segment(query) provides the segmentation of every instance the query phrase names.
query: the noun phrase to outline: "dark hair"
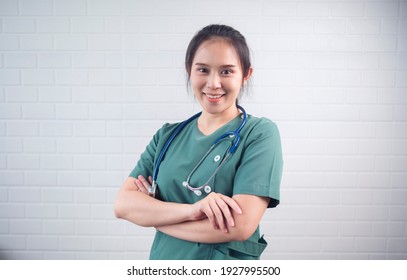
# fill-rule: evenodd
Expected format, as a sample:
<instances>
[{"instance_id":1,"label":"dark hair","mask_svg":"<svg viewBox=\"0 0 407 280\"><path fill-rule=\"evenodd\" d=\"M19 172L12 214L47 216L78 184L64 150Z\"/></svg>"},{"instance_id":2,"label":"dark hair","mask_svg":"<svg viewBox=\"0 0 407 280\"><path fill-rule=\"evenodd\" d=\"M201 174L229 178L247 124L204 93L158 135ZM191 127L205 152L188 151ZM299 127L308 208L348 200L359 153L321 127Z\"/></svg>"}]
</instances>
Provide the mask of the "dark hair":
<instances>
[{"instance_id":1,"label":"dark hair","mask_svg":"<svg viewBox=\"0 0 407 280\"><path fill-rule=\"evenodd\" d=\"M188 78L190 77L193 60L195 56L197 50L202 43L208 40L216 38L222 39L226 41L235 48L240 62L243 74L243 78L247 76L249 72L251 65L250 56L250 52L244 36L240 32L229 26L213 24L205 27L196 34L191 40L187 49L185 60L185 67L188 74Z\"/></svg>"}]
</instances>

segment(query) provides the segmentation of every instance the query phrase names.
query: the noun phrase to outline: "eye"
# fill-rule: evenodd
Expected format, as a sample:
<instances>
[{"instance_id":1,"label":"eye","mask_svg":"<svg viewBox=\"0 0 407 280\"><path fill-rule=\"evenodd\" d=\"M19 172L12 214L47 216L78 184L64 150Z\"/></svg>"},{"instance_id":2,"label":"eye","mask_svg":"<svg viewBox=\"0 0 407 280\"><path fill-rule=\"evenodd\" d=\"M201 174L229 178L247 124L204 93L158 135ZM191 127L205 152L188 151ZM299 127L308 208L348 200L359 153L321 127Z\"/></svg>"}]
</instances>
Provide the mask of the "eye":
<instances>
[{"instance_id":1,"label":"eye","mask_svg":"<svg viewBox=\"0 0 407 280\"><path fill-rule=\"evenodd\" d=\"M208 73L208 70L205 68L201 67L197 69L198 72L203 73Z\"/></svg>"},{"instance_id":2,"label":"eye","mask_svg":"<svg viewBox=\"0 0 407 280\"><path fill-rule=\"evenodd\" d=\"M221 71L221 74L224 75L229 75L233 73L232 70L228 69L225 69Z\"/></svg>"}]
</instances>

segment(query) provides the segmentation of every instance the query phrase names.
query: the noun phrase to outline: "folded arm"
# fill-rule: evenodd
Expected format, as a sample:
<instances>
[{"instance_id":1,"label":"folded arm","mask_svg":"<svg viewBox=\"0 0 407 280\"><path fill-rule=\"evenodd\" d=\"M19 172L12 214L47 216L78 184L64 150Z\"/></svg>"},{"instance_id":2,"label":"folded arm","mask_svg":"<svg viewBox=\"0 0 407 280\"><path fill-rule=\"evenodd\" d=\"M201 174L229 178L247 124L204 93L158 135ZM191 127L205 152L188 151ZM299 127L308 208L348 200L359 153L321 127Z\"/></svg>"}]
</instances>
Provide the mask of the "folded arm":
<instances>
[{"instance_id":1,"label":"folded arm","mask_svg":"<svg viewBox=\"0 0 407 280\"><path fill-rule=\"evenodd\" d=\"M127 220L141 226L150 227L156 227L177 224L187 221L195 221L204 219L208 219L213 228L227 231L227 227L235 224L232 212L241 213L241 210L235 200L222 194L211 193L203 199L193 204L187 204L166 202L153 198L148 195L148 189L151 183L151 176L148 182L144 177L140 176L137 178L129 177L124 183L119 192L115 202L115 217Z\"/></svg>"},{"instance_id":2,"label":"folded arm","mask_svg":"<svg viewBox=\"0 0 407 280\"><path fill-rule=\"evenodd\" d=\"M243 241L249 238L255 231L268 205L269 198L250 195L242 195L235 195L231 198L237 202L242 211L242 214L237 214L233 211L234 226L228 226L227 231L219 230L213 227L209 219L204 219L196 221L187 221L176 224L159 226L156 229L171 236L181 239L193 242L210 243L219 243L233 241Z\"/></svg>"}]
</instances>

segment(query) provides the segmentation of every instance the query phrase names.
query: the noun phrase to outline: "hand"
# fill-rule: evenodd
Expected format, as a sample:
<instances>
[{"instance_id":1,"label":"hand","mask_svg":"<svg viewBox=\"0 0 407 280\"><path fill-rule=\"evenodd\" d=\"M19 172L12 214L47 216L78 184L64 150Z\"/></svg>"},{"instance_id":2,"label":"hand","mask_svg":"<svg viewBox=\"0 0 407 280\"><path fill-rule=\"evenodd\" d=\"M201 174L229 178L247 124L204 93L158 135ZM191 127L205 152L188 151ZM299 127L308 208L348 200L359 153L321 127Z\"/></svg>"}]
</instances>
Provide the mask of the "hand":
<instances>
[{"instance_id":1,"label":"hand","mask_svg":"<svg viewBox=\"0 0 407 280\"><path fill-rule=\"evenodd\" d=\"M203 199L199 201L192 205L192 212L191 216L192 220L197 220L205 218L208 218L214 229L219 229L226 233L228 232L228 226L234 227L234 220L231 211L232 210L238 214L243 214L239 206L236 201L229 197L222 194L218 193L211 192Z\"/></svg>"},{"instance_id":2,"label":"hand","mask_svg":"<svg viewBox=\"0 0 407 280\"><path fill-rule=\"evenodd\" d=\"M152 177L150 176L148 177L148 181L141 175L140 175L135 179L135 183L134 183L137 189L137 191L142 192L148 195L149 193L148 191L152 183Z\"/></svg>"}]
</instances>

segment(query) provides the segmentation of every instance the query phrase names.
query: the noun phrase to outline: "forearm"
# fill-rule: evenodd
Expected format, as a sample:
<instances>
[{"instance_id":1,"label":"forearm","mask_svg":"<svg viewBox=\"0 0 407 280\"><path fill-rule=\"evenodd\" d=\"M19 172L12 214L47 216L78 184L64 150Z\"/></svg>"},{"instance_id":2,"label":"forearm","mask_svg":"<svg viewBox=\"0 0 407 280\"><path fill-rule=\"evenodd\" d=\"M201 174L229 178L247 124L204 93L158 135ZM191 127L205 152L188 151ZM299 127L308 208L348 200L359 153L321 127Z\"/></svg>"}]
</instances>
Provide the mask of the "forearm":
<instances>
[{"instance_id":1,"label":"forearm","mask_svg":"<svg viewBox=\"0 0 407 280\"><path fill-rule=\"evenodd\" d=\"M144 193L133 188L133 182L134 178L128 178L119 192L115 204L115 213L117 218L124 219L141 226L150 227L172 224L183 222L189 220L188 204L184 204L165 202L159 200L151 197Z\"/></svg>"},{"instance_id":2,"label":"forearm","mask_svg":"<svg viewBox=\"0 0 407 280\"><path fill-rule=\"evenodd\" d=\"M252 196L253 195L236 195L232 198L238 202L242 210L241 214L234 212L232 214L233 216L234 226L227 225L227 232L221 230L216 228L210 223L209 219L205 219L194 221L189 221L168 225L156 227L156 229L171 236L181 239L193 242L208 243L219 243L233 241L243 241L248 239L254 232L257 228L261 218L268 204L268 198Z\"/></svg>"},{"instance_id":3,"label":"forearm","mask_svg":"<svg viewBox=\"0 0 407 280\"><path fill-rule=\"evenodd\" d=\"M225 232L219 229L214 229L212 225L207 218L202 220L194 221L188 221L177 224L167 225L156 227L157 230L167 234L174 237L188 241L194 242L205 243L220 243L232 241L241 241L247 239L246 233L238 226L228 228L228 232Z\"/></svg>"}]
</instances>

